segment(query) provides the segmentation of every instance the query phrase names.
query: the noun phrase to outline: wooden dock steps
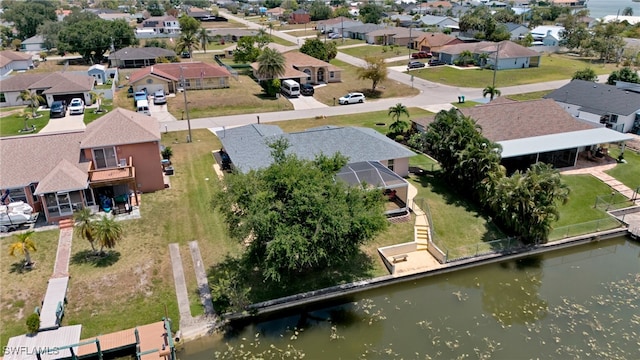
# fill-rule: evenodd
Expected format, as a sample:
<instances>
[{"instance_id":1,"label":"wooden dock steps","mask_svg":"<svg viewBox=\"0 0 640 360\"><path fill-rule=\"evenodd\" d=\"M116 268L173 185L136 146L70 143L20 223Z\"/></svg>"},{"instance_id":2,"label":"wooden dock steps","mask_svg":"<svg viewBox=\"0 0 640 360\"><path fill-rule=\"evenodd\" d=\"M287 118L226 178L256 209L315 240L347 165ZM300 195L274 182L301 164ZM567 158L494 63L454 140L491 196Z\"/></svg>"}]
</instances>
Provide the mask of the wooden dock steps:
<instances>
[{"instance_id":1,"label":"wooden dock steps","mask_svg":"<svg viewBox=\"0 0 640 360\"><path fill-rule=\"evenodd\" d=\"M422 224L416 224L414 227L414 236L416 244L416 250L426 250L428 246L429 236L429 226Z\"/></svg>"},{"instance_id":2,"label":"wooden dock steps","mask_svg":"<svg viewBox=\"0 0 640 360\"><path fill-rule=\"evenodd\" d=\"M60 229L74 228L74 220L72 219L62 219L64 220L60 220L58 224Z\"/></svg>"}]
</instances>

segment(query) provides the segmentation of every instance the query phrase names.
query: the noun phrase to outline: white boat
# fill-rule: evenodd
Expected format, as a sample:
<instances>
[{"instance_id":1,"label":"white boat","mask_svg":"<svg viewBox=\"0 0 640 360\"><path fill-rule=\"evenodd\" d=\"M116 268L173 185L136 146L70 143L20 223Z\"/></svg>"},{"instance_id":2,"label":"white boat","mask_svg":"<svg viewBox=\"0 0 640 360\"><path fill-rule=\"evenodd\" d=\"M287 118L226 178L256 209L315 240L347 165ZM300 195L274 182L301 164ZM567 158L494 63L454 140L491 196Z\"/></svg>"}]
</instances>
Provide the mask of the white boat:
<instances>
[{"instance_id":1,"label":"white boat","mask_svg":"<svg viewBox=\"0 0 640 360\"><path fill-rule=\"evenodd\" d=\"M14 229L24 224L36 222L39 213L33 213L33 208L28 204L18 200L17 202L13 202L7 205L0 205L0 230L3 232Z\"/></svg>"}]
</instances>

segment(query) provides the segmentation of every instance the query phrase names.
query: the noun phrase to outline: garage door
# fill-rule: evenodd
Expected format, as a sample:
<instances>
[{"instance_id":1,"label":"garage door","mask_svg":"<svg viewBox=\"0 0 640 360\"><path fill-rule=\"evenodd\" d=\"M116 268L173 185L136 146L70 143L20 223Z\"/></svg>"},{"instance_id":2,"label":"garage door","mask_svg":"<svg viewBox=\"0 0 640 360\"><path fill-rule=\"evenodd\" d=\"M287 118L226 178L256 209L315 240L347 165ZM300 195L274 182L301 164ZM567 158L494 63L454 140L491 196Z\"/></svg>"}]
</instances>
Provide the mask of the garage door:
<instances>
[{"instance_id":1,"label":"garage door","mask_svg":"<svg viewBox=\"0 0 640 360\"><path fill-rule=\"evenodd\" d=\"M62 100L69 104L73 98L79 98L83 100L84 102L84 95L81 93L78 93L74 94L54 95L53 96L54 101Z\"/></svg>"},{"instance_id":2,"label":"garage door","mask_svg":"<svg viewBox=\"0 0 640 360\"><path fill-rule=\"evenodd\" d=\"M145 87L147 91L147 94L152 95L157 91L161 90L165 90L166 93L166 91L163 84L144 84L146 85L141 85L137 86L136 91L142 91Z\"/></svg>"}]
</instances>

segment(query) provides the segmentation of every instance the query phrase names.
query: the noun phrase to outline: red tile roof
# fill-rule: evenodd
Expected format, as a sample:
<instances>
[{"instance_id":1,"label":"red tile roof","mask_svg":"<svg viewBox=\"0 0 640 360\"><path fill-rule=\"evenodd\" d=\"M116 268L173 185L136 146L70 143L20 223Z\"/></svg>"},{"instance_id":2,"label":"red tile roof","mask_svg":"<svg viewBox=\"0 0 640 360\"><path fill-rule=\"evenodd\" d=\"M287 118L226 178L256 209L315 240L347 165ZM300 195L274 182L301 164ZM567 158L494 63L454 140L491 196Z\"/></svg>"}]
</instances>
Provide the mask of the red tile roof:
<instances>
[{"instance_id":1,"label":"red tile roof","mask_svg":"<svg viewBox=\"0 0 640 360\"><path fill-rule=\"evenodd\" d=\"M138 70L131 75L129 81L131 83L138 81L148 75L153 75L178 82L181 76L181 68L183 74L186 79L230 77L230 74L224 67L201 62L185 62L183 63L166 63L158 64Z\"/></svg>"}]
</instances>

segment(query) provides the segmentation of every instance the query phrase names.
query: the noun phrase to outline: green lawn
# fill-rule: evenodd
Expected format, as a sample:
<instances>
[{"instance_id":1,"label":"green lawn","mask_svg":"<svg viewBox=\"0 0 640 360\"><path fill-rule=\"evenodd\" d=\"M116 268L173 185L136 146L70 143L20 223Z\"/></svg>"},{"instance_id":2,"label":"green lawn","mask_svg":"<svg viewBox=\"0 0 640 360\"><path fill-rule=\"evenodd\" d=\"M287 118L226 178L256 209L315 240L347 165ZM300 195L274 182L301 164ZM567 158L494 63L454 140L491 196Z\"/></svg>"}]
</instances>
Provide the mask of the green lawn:
<instances>
[{"instance_id":1,"label":"green lawn","mask_svg":"<svg viewBox=\"0 0 640 360\"><path fill-rule=\"evenodd\" d=\"M102 111L103 110L107 110L100 113L94 113L95 109L89 109L85 111L84 118L83 120L85 125L89 124L90 123L103 116L113 109L113 105L111 100L105 100L101 106Z\"/></svg>"},{"instance_id":2,"label":"green lawn","mask_svg":"<svg viewBox=\"0 0 640 360\"><path fill-rule=\"evenodd\" d=\"M271 36L271 42L274 43L286 46L290 46L297 45L291 42L276 36Z\"/></svg>"},{"instance_id":3,"label":"green lawn","mask_svg":"<svg viewBox=\"0 0 640 360\"><path fill-rule=\"evenodd\" d=\"M362 46L343 49L339 49L339 51L349 55L363 59L367 56L386 58L384 59L402 56L407 56L407 60L409 55L413 50L407 48L402 46L398 46L390 47L392 46L372 45L365 45L367 46Z\"/></svg>"},{"instance_id":4,"label":"green lawn","mask_svg":"<svg viewBox=\"0 0 640 360\"><path fill-rule=\"evenodd\" d=\"M606 172L608 174L612 176L630 188L635 190L640 187L640 154L632 150L626 149L624 153L624 158L627 162L617 164L616 167ZM609 155L615 158L619 156L620 152L619 148L614 146L609 149Z\"/></svg>"},{"instance_id":5,"label":"green lawn","mask_svg":"<svg viewBox=\"0 0 640 360\"><path fill-rule=\"evenodd\" d=\"M512 100L521 101L534 100L541 99L546 95L552 92L554 90L545 90L547 91L542 91L519 94L517 94L504 96Z\"/></svg>"},{"instance_id":6,"label":"green lawn","mask_svg":"<svg viewBox=\"0 0 640 360\"><path fill-rule=\"evenodd\" d=\"M0 136L4 136L25 135L35 133L33 132L21 132L20 130L24 129L25 125L25 121L24 117L20 116L20 113L15 113L10 115L0 118ZM44 111L39 111L38 114L42 116L35 119L31 119L27 121L27 126L30 127L35 125L36 129L35 134L45 126L46 126L50 119L48 110Z\"/></svg>"},{"instance_id":7,"label":"green lawn","mask_svg":"<svg viewBox=\"0 0 640 360\"><path fill-rule=\"evenodd\" d=\"M336 44L336 45L339 51L341 51L341 47L345 46L358 44L362 44L366 45L366 42L363 40L346 38L342 38L340 39L328 39L325 41L337 43Z\"/></svg>"},{"instance_id":8,"label":"green lawn","mask_svg":"<svg viewBox=\"0 0 640 360\"><path fill-rule=\"evenodd\" d=\"M545 55L541 59L541 63L540 67L521 69L499 70L496 77L496 88L510 86L537 83L571 78L575 71L590 67L598 74L607 74L616 69L615 64L607 64L605 67L600 64L591 64L589 59L584 59L555 54L550 56ZM411 73L416 76L434 82L455 86L460 86L478 88L483 88L492 83L493 75L493 71L485 69L469 70L459 70L449 66L434 67L436 68L420 69Z\"/></svg>"}]
</instances>

